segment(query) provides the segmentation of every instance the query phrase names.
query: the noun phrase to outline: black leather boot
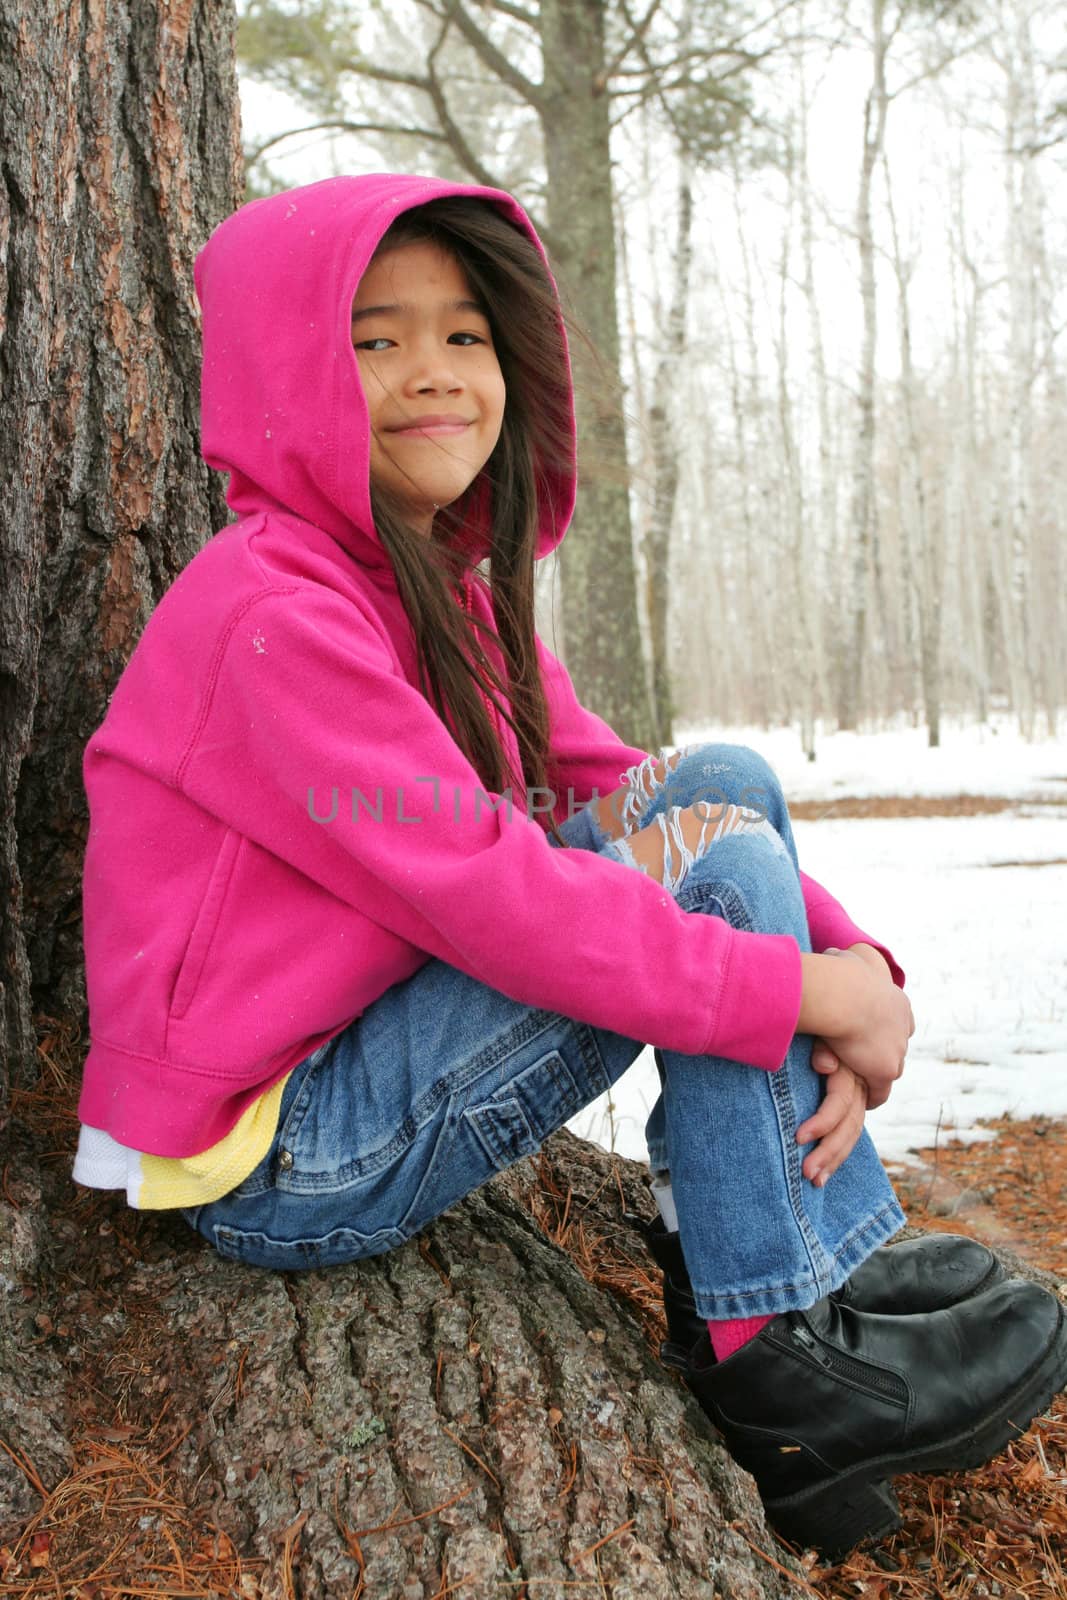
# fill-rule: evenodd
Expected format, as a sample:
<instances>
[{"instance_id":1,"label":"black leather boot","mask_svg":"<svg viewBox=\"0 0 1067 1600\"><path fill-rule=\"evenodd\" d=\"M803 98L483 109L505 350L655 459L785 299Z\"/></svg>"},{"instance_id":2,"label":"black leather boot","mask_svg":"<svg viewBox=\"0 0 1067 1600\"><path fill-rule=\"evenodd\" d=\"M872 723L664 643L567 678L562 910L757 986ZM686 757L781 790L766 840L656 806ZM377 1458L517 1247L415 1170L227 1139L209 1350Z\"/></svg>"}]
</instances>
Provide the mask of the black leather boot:
<instances>
[{"instance_id":1,"label":"black leather boot","mask_svg":"<svg viewBox=\"0 0 1067 1600\"><path fill-rule=\"evenodd\" d=\"M786 1538L835 1556L867 1538L883 1536L900 1524L891 1478L899 1473L965 1470L985 1463L1022 1432L1067 1382L1067 1320L1057 1298L1032 1283L1004 1281L954 1307L905 1317L858 1312L826 1297L809 1310L783 1313L725 1361L717 1363L707 1337L693 1350L685 1382L721 1433L731 1455L755 1477L769 1522Z\"/></svg>"},{"instance_id":2,"label":"black leather boot","mask_svg":"<svg viewBox=\"0 0 1067 1600\"><path fill-rule=\"evenodd\" d=\"M994 1254L976 1241L961 1236L934 1234L877 1249L830 1298L855 1310L895 1315L918 1314L948 1308L985 1291L1007 1276ZM663 1274L663 1289L669 1336L661 1346L661 1359L668 1365L683 1369L690 1351L707 1327L697 1311L677 1232L668 1233L660 1217L650 1221L628 1212L626 1218L642 1236Z\"/></svg>"}]
</instances>

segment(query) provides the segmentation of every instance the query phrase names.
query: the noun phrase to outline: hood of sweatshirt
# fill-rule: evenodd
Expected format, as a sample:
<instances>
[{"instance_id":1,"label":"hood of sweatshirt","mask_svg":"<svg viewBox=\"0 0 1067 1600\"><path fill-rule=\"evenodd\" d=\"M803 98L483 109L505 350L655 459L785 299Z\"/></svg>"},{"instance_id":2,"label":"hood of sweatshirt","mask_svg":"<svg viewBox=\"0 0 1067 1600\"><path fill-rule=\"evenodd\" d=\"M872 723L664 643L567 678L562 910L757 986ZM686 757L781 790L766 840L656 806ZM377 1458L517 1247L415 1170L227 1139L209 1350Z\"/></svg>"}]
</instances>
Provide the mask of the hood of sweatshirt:
<instances>
[{"instance_id":1,"label":"hood of sweatshirt","mask_svg":"<svg viewBox=\"0 0 1067 1600\"><path fill-rule=\"evenodd\" d=\"M228 474L227 502L238 516L285 510L327 531L362 565L391 572L391 564L374 528L369 485L370 427L351 331L350 312L359 281L386 230L401 212L448 195L485 199L528 235L548 267L543 247L524 209L504 191L416 176L375 174L328 179L243 205L217 228L197 256L194 281L202 310L203 365L201 403L202 454L210 466ZM561 541L573 511L576 477L572 403L570 458L546 465L549 490L541 511L536 557L544 557ZM472 566L490 552L488 517L477 512L463 536ZM570 390L566 335L560 318L561 349Z\"/></svg>"}]
</instances>

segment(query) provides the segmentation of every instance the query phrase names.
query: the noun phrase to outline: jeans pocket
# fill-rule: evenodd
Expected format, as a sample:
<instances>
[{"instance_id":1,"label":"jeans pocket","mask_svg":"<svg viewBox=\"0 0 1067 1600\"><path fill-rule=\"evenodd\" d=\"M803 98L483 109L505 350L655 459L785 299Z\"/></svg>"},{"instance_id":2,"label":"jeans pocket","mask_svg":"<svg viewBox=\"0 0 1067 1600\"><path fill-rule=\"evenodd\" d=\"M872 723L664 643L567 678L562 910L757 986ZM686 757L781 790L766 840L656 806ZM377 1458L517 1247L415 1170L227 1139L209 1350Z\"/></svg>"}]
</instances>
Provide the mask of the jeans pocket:
<instances>
[{"instance_id":1,"label":"jeans pocket","mask_svg":"<svg viewBox=\"0 0 1067 1600\"><path fill-rule=\"evenodd\" d=\"M499 1171L527 1156L535 1153L540 1144L528 1122L520 1102L515 1097L495 1100L467 1110L464 1116L476 1133L489 1159Z\"/></svg>"},{"instance_id":2,"label":"jeans pocket","mask_svg":"<svg viewBox=\"0 0 1067 1600\"><path fill-rule=\"evenodd\" d=\"M577 1081L559 1051L552 1051L517 1075L505 1080L490 1097L467 1107L463 1114L465 1123L472 1129L494 1168L501 1170L537 1151L546 1138L597 1096L604 1084L589 1088Z\"/></svg>"}]
</instances>

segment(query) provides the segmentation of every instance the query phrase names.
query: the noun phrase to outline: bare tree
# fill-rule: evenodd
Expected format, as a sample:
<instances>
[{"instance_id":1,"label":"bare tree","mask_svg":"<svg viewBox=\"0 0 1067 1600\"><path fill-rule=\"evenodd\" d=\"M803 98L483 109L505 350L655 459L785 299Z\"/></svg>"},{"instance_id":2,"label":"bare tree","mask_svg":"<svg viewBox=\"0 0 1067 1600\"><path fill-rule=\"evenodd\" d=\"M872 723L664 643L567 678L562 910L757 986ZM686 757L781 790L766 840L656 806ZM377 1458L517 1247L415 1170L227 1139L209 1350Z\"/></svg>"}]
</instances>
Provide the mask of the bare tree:
<instances>
[{"instance_id":1,"label":"bare tree","mask_svg":"<svg viewBox=\"0 0 1067 1600\"><path fill-rule=\"evenodd\" d=\"M796 435L794 399L791 392L789 368L789 291L791 282L792 216L798 186L796 157L791 138L786 145L786 173L789 184L789 219L782 231L778 273L778 324L775 342L780 456L782 467L783 570L789 573L789 597L784 634L787 662L786 687L791 712L799 717L802 746L809 760L815 760L821 648L818 614L815 551L809 533L809 518L805 484Z\"/></svg>"},{"instance_id":2,"label":"bare tree","mask_svg":"<svg viewBox=\"0 0 1067 1600\"><path fill-rule=\"evenodd\" d=\"M859 273L863 312L863 336L857 383L857 416L852 487L852 544L851 583L846 596L849 620L845 635L849 648L840 660L838 675L838 724L844 729L856 728L860 712L864 669L868 646L869 613L872 579L876 593L882 594L875 485L875 378L877 327L877 307L872 197L874 178L883 147L890 98L886 81L886 61L893 35L903 16L903 5L895 27L887 24L886 0L870 0L870 36L872 83L865 102L862 151L855 224L859 256Z\"/></svg>"},{"instance_id":3,"label":"bare tree","mask_svg":"<svg viewBox=\"0 0 1067 1600\"><path fill-rule=\"evenodd\" d=\"M898 321L900 360L901 447L899 452L901 491L900 508L905 580L902 601L906 620L905 637L908 661L916 659L911 624L913 610L917 618L920 683L930 747L940 745L942 700L941 637L943 610L943 539L940 518L931 515L929 491L922 457L919 416L919 385L913 359L912 325L909 289L916 258L905 259L901 245L887 156L883 150L886 199L893 245L892 257L898 292Z\"/></svg>"},{"instance_id":4,"label":"bare tree","mask_svg":"<svg viewBox=\"0 0 1067 1600\"><path fill-rule=\"evenodd\" d=\"M649 433L654 476L654 496L645 541L647 584L647 612L649 617L656 747L673 743L674 698L671 684L668 645L668 617L670 602L670 543L678 488L681 421L673 375L678 371L686 350L686 315L692 259L693 186L689 159L683 151L679 164L679 188L674 255L674 277L666 331L652 383L653 400L649 410Z\"/></svg>"},{"instance_id":5,"label":"bare tree","mask_svg":"<svg viewBox=\"0 0 1067 1600\"><path fill-rule=\"evenodd\" d=\"M887 631L887 601L880 549L876 484L876 359L878 324L873 201L875 177L884 154L887 119L891 104L917 85L936 76L976 41L959 36L957 23L967 26L967 18L955 13L950 0L896 0L871 0L865 37L871 60L871 86L865 99L862 148L855 223L863 317L862 347L857 378L857 414L852 485L853 578L847 600L850 620L848 654L841 661L838 676L838 716L841 727L855 728L863 701L864 675L869 672L870 607L873 601L884 639ZM899 81L890 89L887 66L895 43L910 25L915 25L922 51L919 61L904 65Z\"/></svg>"},{"instance_id":6,"label":"bare tree","mask_svg":"<svg viewBox=\"0 0 1067 1600\"><path fill-rule=\"evenodd\" d=\"M816 286L812 187L808 153L810 101L805 53L800 51L796 66L798 96L795 145L790 171L793 176L800 219L801 282L808 322L809 365L816 398L818 479L814 490L817 535L811 542L805 557L810 575L810 628L814 689L813 724L804 745L810 761L815 758L814 717L825 702L827 634L822 624L824 606L819 602L828 594L836 596L837 551L841 537L837 456L823 328L823 314Z\"/></svg>"},{"instance_id":7,"label":"bare tree","mask_svg":"<svg viewBox=\"0 0 1067 1600\"><path fill-rule=\"evenodd\" d=\"M1003 620L1008 641L1008 663L1012 684L1012 700L1025 733L1033 731L1037 694L1037 660L1031 630L1034 597L1032 549L1035 502L1033 483L1034 388L1037 376L1040 249L1035 148L1037 128L1033 51L1027 9L1020 4L1007 7L1005 37L993 53L1004 74L1004 168L1007 259L1010 294L1010 409L1003 491L1004 516L1009 540Z\"/></svg>"}]
</instances>

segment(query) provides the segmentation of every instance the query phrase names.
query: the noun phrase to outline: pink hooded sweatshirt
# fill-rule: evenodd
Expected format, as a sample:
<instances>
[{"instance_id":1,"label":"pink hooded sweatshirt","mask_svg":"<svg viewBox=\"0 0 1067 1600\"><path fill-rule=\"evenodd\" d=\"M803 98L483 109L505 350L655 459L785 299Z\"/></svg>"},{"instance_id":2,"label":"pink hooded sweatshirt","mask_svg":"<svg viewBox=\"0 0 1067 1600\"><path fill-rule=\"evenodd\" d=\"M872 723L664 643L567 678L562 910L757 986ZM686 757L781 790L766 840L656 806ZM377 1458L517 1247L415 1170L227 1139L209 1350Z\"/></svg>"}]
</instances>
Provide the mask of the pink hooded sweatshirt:
<instances>
[{"instance_id":1,"label":"pink hooded sweatshirt","mask_svg":"<svg viewBox=\"0 0 1067 1600\"><path fill-rule=\"evenodd\" d=\"M81 1120L146 1153L194 1155L220 1140L254 1099L433 956L520 1001L683 1053L713 1053L773 1070L781 1064L798 1021L802 970L794 938L737 931L715 917L686 914L651 877L589 851L550 848L543 817L490 795L419 688L413 634L369 509L369 424L350 333L350 303L375 247L398 213L440 196L469 195L494 203L541 248L521 207L501 191L403 175L335 178L245 205L216 230L195 263L203 317L202 452L208 464L230 474L227 500L239 519L216 534L171 585L148 622L83 758L91 824L84 866L84 931L91 1039L79 1109ZM579 703L564 666L537 641L549 701L556 821L620 784L626 769L645 758ZM574 507L574 458L557 462L542 511L537 558L559 545ZM803 882L815 949L868 939L822 888ZM491 623L488 585L473 568L488 552L487 535L471 529L466 601ZM521 770L507 725L501 732L512 769Z\"/></svg>"}]
</instances>

